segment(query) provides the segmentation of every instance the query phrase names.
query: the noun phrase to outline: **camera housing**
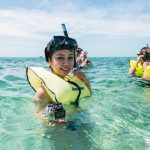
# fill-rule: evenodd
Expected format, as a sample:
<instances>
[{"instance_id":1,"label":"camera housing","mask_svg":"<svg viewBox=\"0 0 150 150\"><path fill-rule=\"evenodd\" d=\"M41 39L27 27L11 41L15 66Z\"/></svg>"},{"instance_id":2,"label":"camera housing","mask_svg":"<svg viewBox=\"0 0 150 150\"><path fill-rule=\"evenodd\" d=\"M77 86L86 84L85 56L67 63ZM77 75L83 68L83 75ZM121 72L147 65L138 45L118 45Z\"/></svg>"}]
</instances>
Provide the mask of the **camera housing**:
<instances>
[{"instance_id":1,"label":"camera housing","mask_svg":"<svg viewBox=\"0 0 150 150\"><path fill-rule=\"evenodd\" d=\"M46 115L48 120L53 120L59 118L65 118L65 110L63 105L61 104L63 103L57 103L53 104L48 104L46 107Z\"/></svg>"}]
</instances>

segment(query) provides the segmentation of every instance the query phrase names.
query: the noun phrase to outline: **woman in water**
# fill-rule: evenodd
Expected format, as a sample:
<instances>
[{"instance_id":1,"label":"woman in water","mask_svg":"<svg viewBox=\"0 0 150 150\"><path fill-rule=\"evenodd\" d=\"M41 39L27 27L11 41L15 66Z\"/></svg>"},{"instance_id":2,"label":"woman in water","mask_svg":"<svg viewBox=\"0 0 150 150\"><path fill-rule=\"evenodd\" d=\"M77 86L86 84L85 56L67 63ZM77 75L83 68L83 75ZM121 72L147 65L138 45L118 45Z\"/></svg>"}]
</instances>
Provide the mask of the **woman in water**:
<instances>
[{"instance_id":1,"label":"woman in water","mask_svg":"<svg viewBox=\"0 0 150 150\"><path fill-rule=\"evenodd\" d=\"M146 56L145 60L146 59L144 63L143 62L143 67L144 73L143 74L143 78L150 80L150 75L147 76L147 72L148 70L147 69L149 65L150 67L150 48L147 48L146 50L146 54L145 58Z\"/></svg>"},{"instance_id":2,"label":"woman in water","mask_svg":"<svg viewBox=\"0 0 150 150\"><path fill-rule=\"evenodd\" d=\"M135 74L137 70L138 72L139 70L139 66L138 68L139 64L141 67L140 69L142 70L141 73L143 74L143 63L145 62L143 58L144 58L144 55L146 51L147 47L143 47L140 51L140 54L136 54L138 55L137 60L137 62L136 60L130 68L128 73L131 74Z\"/></svg>"},{"instance_id":3,"label":"woman in water","mask_svg":"<svg viewBox=\"0 0 150 150\"><path fill-rule=\"evenodd\" d=\"M73 67L74 63L74 53L73 51L77 48L77 44L75 40L70 38L68 38L61 36L55 36L47 45L45 49L45 57L48 64L51 69L51 73L55 75L59 78L64 80L65 77L69 74ZM46 85L43 81L41 85L36 91L36 93L34 97L34 101L37 106L38 110L37 111L37 117L43 117L42 110L50 103L54 103L56 102L50 95L44 85ZM82 89L80 89L81 93L82 97L85 97L91 95L92 93L89 79L86 76L84 72L78 69L75 69L73 72L73 76L78 78L79 82L83 85L82 87L77 86ZM32 86L30 81L34 81L34 77L33 76L31 80L28 72L28 80L31 86ZM71 92L75 92L79 89L72 87ZM68 93L63 93L63 95L68 95ZM76 96L75 94L75 100L78 95ZM63 91L63 85L61 85ZM76 83L77 85L78 83L78 82ZM71 101L71 99L68 100Z\"/></svg>"},{"instance_id":4,"label":"woman in water","mask_svg":"<svg viewBox=\"0 0 150 150\"><path fill-rule=\"evenodd\" d=\"M51 72L61 78L64 79L64 77L68 75L72 69L74 64L74 54L70 50L66 48L55 51L55 50L50 49L50 46L47 46L47 52L46 57L48 58L48 62L47 62L50 68L51 68ZM73 75L80 79L85 83L88 88L90 92L91 95L92 93L89 79L86 76L84 72L78 69L76 69L73 71ZM41 85L41 86L37 91L34 98L36 99L40 99L52 101L51 97L48 94L45 89L43 85ZM48 45L50 44L49 42Z\"/></svg>"},{"instance_id":5,"label":"woman in water","mask_svg":"<svg viewBox=\"0 0 150 150\"><path fill-rule=\"evenodd\" d=\"M130 68L128 73L131 74L137 74L142 75L142 78L150 79L150 76L147 77L147 67L150 66L150 48L148 47L143 47L140 52L141 53L136 55L138 55L137 60L138 61L133 62L133 63Z\"/></svg>"}]
</instances>

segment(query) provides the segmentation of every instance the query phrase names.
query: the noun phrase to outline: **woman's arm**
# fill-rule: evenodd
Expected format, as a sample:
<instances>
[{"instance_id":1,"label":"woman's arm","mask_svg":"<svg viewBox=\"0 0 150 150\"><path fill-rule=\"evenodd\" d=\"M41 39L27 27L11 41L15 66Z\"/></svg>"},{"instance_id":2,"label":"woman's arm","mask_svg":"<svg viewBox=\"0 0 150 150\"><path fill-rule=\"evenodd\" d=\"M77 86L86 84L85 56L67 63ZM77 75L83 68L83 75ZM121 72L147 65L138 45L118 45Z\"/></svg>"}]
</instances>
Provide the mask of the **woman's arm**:
<instances>
[{"instance_id":1,"label":"woman's arm","mask_svg":"<svg viewBox=\"0 0 150 150\"><path fill-rule=\"evenodd\" d=\"M86 65L88 64L86 63L88 62L84 61L79 65L83 67Z\"/></svg>"},{"instance_id":2,"label":"woman's arm","mask_svg":"<svg viewBox=\"0 0 150 150\"><path fill-rule=\"evenodd\" d=\"M79 57L78 62L79 62L78 65L80 66L82 63L82 61Z\"/></svg>"},{"instance_id":3,"label":"woman's arm","mask_svg":"<svg viewBox=\"0 0 150 150\"><path fill-rule=\"evenodd\" d=\"M42 84L41 87L40 86L36 93L34 98L37 99L50 100L52 100L50 96L48 94L46 90Z\"/></svg>"},{"instance_id":4,"label":"woman's arm","mask_svg":"<svg viewBox=\"0 0 150 150\"><path fill-rule=\"evenodd\" d=\"M135 66L131 66L128 73L131 74L135 74L136 70Z\"/></svg>"},{"instance_id":5,"label":"woman's arm","mask_svg":"<svg viewBox=\"0 0 150 150\"><path fill-rule=\"evenodd\" d=\"M43 109L49 104L53 102L51 98L48 94L43 85L41 85L41 88L40 86L36 93L33 99L33 103L34 103L36 107L36 111L35 114L37 118L40 118L45 119L45 114L42 113Z\"/></svg>"},{"instance_id":6,"label":"woman's arm","mask_svg":"<svg viewBox=\"0 0 150 150\"><path fill-rule=\"evenodd\" d=\"M76 59L76 63L78 67L79 65L79 59Z\"/></svg>"},{"instance_id":7,"label":"woman's arm","mask_svg":"<svg viewBox=\"0 0 150 150\"><path fill-rule=\"evenodd\" d=\"M150 66L150 62L144 62L143 65L144 74L143 72L143 78L149 79L150 77L145 76L147 75L147 67Z\"/></svg>"},{"instance_id":8,"label":"woman's arm","mask_svg":"<svg viewBox=\"0 0 150 150\"><path fill-rule=\"evenodd\" d=\"M144 56L145 55L139 55L137 58L137 60L134 65L135 66L131 66L128 73L131 74L135 74L136 70L137 66L138 68L138 63L141 61Z\"/></svg>"},{"instance_id":9,"label":"woman's arm","mask_svg":"<svg viewBox=\"0 0 150 150\"><path fill-rule=\"evenodd\" d=\"M88 64L89 62L92 67L92 63L90 59L88 59Z\"/></svg>"}]
</instances>

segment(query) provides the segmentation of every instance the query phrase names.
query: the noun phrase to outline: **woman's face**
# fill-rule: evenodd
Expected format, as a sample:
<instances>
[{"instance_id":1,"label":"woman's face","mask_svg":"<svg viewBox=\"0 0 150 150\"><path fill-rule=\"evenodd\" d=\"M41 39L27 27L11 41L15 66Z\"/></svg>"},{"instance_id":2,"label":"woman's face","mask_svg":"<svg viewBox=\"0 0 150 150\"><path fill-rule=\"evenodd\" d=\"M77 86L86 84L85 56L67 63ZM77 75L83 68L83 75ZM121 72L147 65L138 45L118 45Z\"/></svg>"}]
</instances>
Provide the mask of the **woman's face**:
<instances>
[{"instance_id":1,"label":"woman's face","mask_svg":"<svg viewBox=\"0 0 150 150\"><path fill-rule=\"evenodd\" d=\"M85 53L81 53L80 58L84 60L87 58L87 54Z\"/></svg>"},{"instance_id":2,"label":"woman's face","mask_svg":"<svg viewBox=\"0 0 150 150\"><path fill-rule=\"evenodd\" d=\"M72 68L73 68L74 62L73 52L72 52L68 50L61 50L63 51L58 51L53 54L52 57L52 62L49 58L49 60L48 64L51 66L52 70L53 73L61 78L63 78L67 75L68 75Z\"/></svg>"}]
</instances>

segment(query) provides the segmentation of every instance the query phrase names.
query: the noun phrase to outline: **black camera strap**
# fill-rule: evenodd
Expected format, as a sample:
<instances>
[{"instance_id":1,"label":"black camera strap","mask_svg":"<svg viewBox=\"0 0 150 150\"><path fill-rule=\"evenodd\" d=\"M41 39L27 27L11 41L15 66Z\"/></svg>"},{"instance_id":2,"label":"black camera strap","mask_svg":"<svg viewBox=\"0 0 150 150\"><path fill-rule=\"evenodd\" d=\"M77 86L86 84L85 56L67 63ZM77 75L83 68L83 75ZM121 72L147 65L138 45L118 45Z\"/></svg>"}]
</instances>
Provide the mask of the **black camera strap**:
<instances>
[{"instance_id":1,"label":"black camera strap","mask_svg":"<svg viewBox=\"0 0 150 150\"><path fill-rule=\"evenodd\" d=\"M71 85L72 84L78 88L79 92L79 93L75 102L78 107L78 104L79 98L81 94L81 90L79 86L74 82L68 80L67 83L68 81Z\"/></svg>"},{"instance_id":2,"label":"black camera strap","mask_svg":"<svg viewBox=\"0 0 150 150\"><path fill-rule=\"evenodd\" d=\"M56 94L55 96L55 100L58 104L59 103L56 97Z\"/></svg>"}]
</instances>

